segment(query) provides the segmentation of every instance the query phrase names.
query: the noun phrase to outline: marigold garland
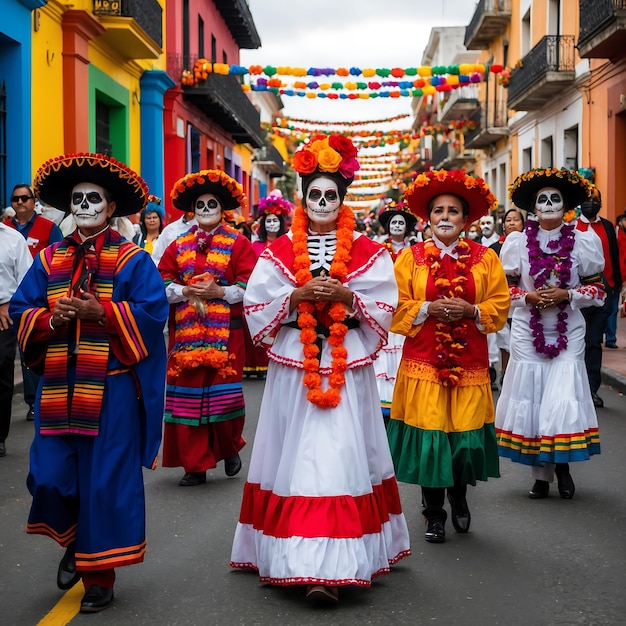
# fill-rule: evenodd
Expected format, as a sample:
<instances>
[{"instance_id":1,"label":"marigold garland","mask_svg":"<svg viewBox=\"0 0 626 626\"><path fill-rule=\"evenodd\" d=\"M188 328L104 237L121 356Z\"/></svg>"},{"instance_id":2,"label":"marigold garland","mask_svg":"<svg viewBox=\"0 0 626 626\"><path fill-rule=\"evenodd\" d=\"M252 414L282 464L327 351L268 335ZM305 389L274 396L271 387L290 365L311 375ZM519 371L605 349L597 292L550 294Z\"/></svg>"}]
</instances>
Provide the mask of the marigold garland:
<instances>
[{"instance_id":1,"label":"marigold garland","mask_svg":"<svg viewBox=\"0 0 626 626\"><path fill-rule=\"evenodd\" d=\"M303 346L305 376L302 383L309 389L306 397L308 401L323 409L337 406L341 399L340 389L345 383L344 373L347 368L347 351L343 345L347 329L344 323L346 316L346 306L341 302L316 302L306 301L298 304L298 323L300 330L300 340ZM355 219L353 211L344 205L340 211L337 222L337 246L330 269L330 276L343 282L347 275L355 225ZM292 226L295 276L298 287L305 285L313 278L310 269L311 262L307 246L309 220L303 208L297 207ZM329 386L324 392L321 388L319 349L315 343L317 336L315 331L317 323L314 312L326 310L333 321L329 329L328 343L332 346L331 354L332 358Z\"/></svg>"},{"instance_id":2,"label":"marigold garland","mask_svg":"<svg viewBox=\"0 0 626 626\"><path fill-rule=\"evenodd\" d=\"M207 366L217 369L220 376L225 377L237 373L229 364L236 356L228 353L228 343L230 331L230 304L223 299L213 299L203 303L204 313L191 300L177 304L175 316L175 344L172 351L172 365L168 371L169 375L179 375L183 369L191 369L202 366ZM237 232L221 224L212 236L211 248L206 249L205 272L199 276L195 275L196 253L206 247L204 232L195 225L186 233L177 239L177 261L183 284L192 284L212 276L216 281L223 278L230 259Z\"/></svg>"},{"instance_id":3,"label":"marigold garland","mask_svg":"<svg viewBox=\"0 0 626 626\"><path fill-rule=\"evenodd\" d=\"M436 321L435 336L439 378L444 386L455 386L459 384L462 370L461 363L461 355L467 344L467 322L463 319L447 323ZM453 251L457 254L456 275L451 280L447 277L441 263L439 248L431 241L425 242L425 260L437 291L437 298L465 297L470 270L471 248L465 240L461 239Z\"/></svg>"}]
</instances>

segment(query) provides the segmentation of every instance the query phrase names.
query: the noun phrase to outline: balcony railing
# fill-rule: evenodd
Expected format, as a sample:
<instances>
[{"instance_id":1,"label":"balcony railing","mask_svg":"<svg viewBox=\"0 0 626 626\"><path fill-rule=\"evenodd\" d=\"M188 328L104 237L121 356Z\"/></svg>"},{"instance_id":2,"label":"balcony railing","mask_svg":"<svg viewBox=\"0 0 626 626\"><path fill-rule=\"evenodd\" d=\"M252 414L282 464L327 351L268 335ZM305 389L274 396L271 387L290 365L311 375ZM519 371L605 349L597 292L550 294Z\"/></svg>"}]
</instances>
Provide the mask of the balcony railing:
<instances>
[{"instance_id":1,"label":"balcony railing","mask_svg":"<svg viewBox=\"0 0 626 626\"><path fill-rule=\"evenodd\" d=\"M508 92L508 108L518 110L537 110L565 88L573 84L575 77L574 35L546 35L539 42L522 60L521 66L514 69L511 74Z\"/></svg>"},{"instance_id":2,"label":"balcony railing","mask_svg":"<svg viewBox=\"0 0 626 626\"><path fill-rule=\"evenodd\" d=\"M502 34L509 23L511 19L511 0L480 0L470 23L466 28L464 43L467 49L488 49L495 38Z\"/></svg>"},{"instance_id":3,"label":"balcony railing","mask_svg":"<svg viewBox=\"0 0 626 626\"><path fill-rule=\"evenodd\" d=\"M461 151L455 147L448 141L445 141L435 148L433 152L432 164L434 169L453 169L460 168L465 164L469 162L475 162L475 156L471 150L465 150Z\"/></svg>"},{"instance_id":4,"label":"balcony railing","mask_svg":"<svg viewBox=\"0 0 626 626\"><path fill-rule=\"evenodd\" d=\"M580 0L579 17L580 27L579 31L578 48L579 55L583 58L606 58L610 59L622 53L626 45L626 0Z\"/></svg>"},{"instance_id":5,"label":"balcony railing","mask_svg":"<svg viewBox=\"0 0 626 626\"><path fill-rule=\"evenodd\" d=\"M280 177L285 174L285 162L281 154L274 146L270 144L254 150L254 163L268 173L271 178Z\"/></svg>"},{"instance_id":6,"label":"balcony railing","mask_svg":"<svg viewBox=\"0 0 626 626\"><path fill-rule=\"evenodd\" d=\"M128 58L158 58L163 44L162 27L162 8L156 0L93 0L93 14L98 16L107 30L100 37ZM127 20L120 20L116 18L133 18L129 24Z\"/></svg>"},{"instance_id":7,"label":"balcony railing","mask_svg":"<svg viewBox=\"0 0 626 626\"><path fill-rule=\"evenodd\" d=\"M441 109L440 118L440 122L447 122L452 120L467 119L476 110L479 105L478 94L478 87L475 85L468 85L459 87L451 91L447 100L443 105Z\"/></svg>"},{"instance_id":8,"label":"balcony railing","mask_svg":"<svg viewBox=\"0 0 626 626\"><path fill-rule=\"evenodd\" d=\"M222 16L239 48L250 49L258 49L261 45L261 41L256 28L247 0L214 0L214 4Z\"/></svg>"},{"instance_id":9,"label":"balcony railing","mask_svg":"<svg viewBox=\"0 0 626 626\"><path fill-rule=\"evenodd\" d=\"M483 103L479 109L469 119L477 124L477 127L465 133L465 138L464 142L466 148L485 148L495 144L503 137L508 137L509 133L508 124L508 110L505 102L491 102L487 103Z\"/></svg>"}]
</instances>

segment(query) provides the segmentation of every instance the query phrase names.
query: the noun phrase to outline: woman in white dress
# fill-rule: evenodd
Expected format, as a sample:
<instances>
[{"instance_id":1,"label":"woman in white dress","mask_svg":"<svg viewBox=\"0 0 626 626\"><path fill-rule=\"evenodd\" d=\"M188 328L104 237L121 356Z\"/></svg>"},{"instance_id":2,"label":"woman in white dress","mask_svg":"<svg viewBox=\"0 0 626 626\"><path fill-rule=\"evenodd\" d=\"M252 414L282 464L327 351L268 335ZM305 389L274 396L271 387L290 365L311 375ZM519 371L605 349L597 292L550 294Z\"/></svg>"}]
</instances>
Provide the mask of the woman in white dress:
<instances>
[{"instance_id":1,"label":"woman in white dress","mask_svg":"<svg viewBox=\"0 0 626 626\"><path fill-rule=\"evenodd\" d=\"M496 411L496 427L500 456L531 466L535 482L529 494L532 499L546 498L556 473L559 495L565 499L572 498L576 489L569 470L569 462L586 460L600 452L598 424L587 377L584 359L585 341L585 323L580 308L602 305L605 298L601 278L604 260L599 239L562 222L564 211L582 203L591 191L590 183L575 172L550 168L523 173L509 187L510 198L517 207L535 213L537 219L528 218L524 232L509 234L501 249L500 257L510 285L512 318L510 357Z\"/></svg>"},{"instance_id":2,"label":"woman in white dress","mask_svg":"<svg viewBox=\"0 0 626 626\"><path fill-rule=\"evenodd\" d=\"M381 350L374 364L383 417L386 424L389 419L394 387L398 368L401 358L405 336L390 332L388 336L388 342ZM417 223L417 219L406 207L405 203L394 204L381 213L378 219L386 234L385 238L381 243L388 249L394 264L402 250L417 242L415 238L411 236Z\"/></svg>"},{"instance_id":3,"label":"woman in white dress","mask_svg":"<svg viewBox=\"0 0 626 626\"><path fill-rule=\"evenodd\" d=\"M358 163L353 142L339 135L324 137L317 136L294 156L294 167L302 178L303 206L296 209L291 230L263 251L248 282L243 306L254 343L270 342L268 373L250 465L232 551L231 567L258 570L261 581L277 585L307 585L306 597L313 602L337 603L339 585L369 586L373 577L388 572L390 564L409 554L409 539L383 423L372 362L385 341L398 297L392 262L384 247L355 232L354 212L342 203Z\"/></svg>"}]
</instances>

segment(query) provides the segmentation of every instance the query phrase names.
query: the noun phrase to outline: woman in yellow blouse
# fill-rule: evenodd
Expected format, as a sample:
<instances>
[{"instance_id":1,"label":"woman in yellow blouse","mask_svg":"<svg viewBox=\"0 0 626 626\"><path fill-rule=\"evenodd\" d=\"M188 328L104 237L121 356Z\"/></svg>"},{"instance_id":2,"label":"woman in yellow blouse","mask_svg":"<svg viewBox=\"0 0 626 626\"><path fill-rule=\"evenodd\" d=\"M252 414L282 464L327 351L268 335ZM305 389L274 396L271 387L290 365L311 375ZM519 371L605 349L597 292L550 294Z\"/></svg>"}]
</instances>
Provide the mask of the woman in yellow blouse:
<instances>
[{"instance_id":1,"label":"woman in yellow blouse","mask_svg":"<svg viewBox=\"0 0 626 626\"><path fill-rule=\"evenodd\" d=\"M505 275L496 252L459 236L465 227L497 206L496 198L482 179L469 176L460 170L448 171L440 170L419 174L404 196L412 213L431 224L433 238L403 251L396 262L395 271L399 292L399 302L390 330L406 336L392 402L388 436L398 480L421 485L427 530L425 537L428 542L441 543L445 540L445 493L447 488L453 525L457 532L468 532L471 517L466 500L466 486L499 475L498 455L494 425L494 407L491 393L486 333L495 332L505 324L509 307L509 294Z\"/></svg>"}]
</instances>

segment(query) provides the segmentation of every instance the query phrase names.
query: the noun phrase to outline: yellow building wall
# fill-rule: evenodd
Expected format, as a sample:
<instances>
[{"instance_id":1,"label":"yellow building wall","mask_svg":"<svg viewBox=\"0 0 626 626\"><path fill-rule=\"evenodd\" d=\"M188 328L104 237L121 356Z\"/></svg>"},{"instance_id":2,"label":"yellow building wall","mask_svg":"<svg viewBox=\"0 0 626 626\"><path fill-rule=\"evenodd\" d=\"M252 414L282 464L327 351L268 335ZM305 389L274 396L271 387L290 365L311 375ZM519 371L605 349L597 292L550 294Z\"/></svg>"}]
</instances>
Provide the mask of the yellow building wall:
<instances>
[{"instance_id":1,"label":"yellow building wall","mask_svg":"<svg viewBox=\"0 0 626 626\"><path fill-rule=\"evenodd\" d=\"M34 172L45 161L64 152L63 64L63 40L62 17L66 9L83 10L91 14L93 0L78 0L70 6L55 0L50 0L41 10L33 12L33 19L39 29L33 32L33 57L32 61L33 85L32 119L33 133L32 159ZM97 38L89 43L89 63L129 91L130 99L128 106L129 148L128 165L139 172L141 164L140 99L140 78L145 70L166 70L166 57L163 52L157 59L125 59L119 52L104 45ZM159 0L163 13L163 51L165 51L165 0ZM95 120L91 120L89 125L95 125Z\"/></svg>"}]
</instances>

